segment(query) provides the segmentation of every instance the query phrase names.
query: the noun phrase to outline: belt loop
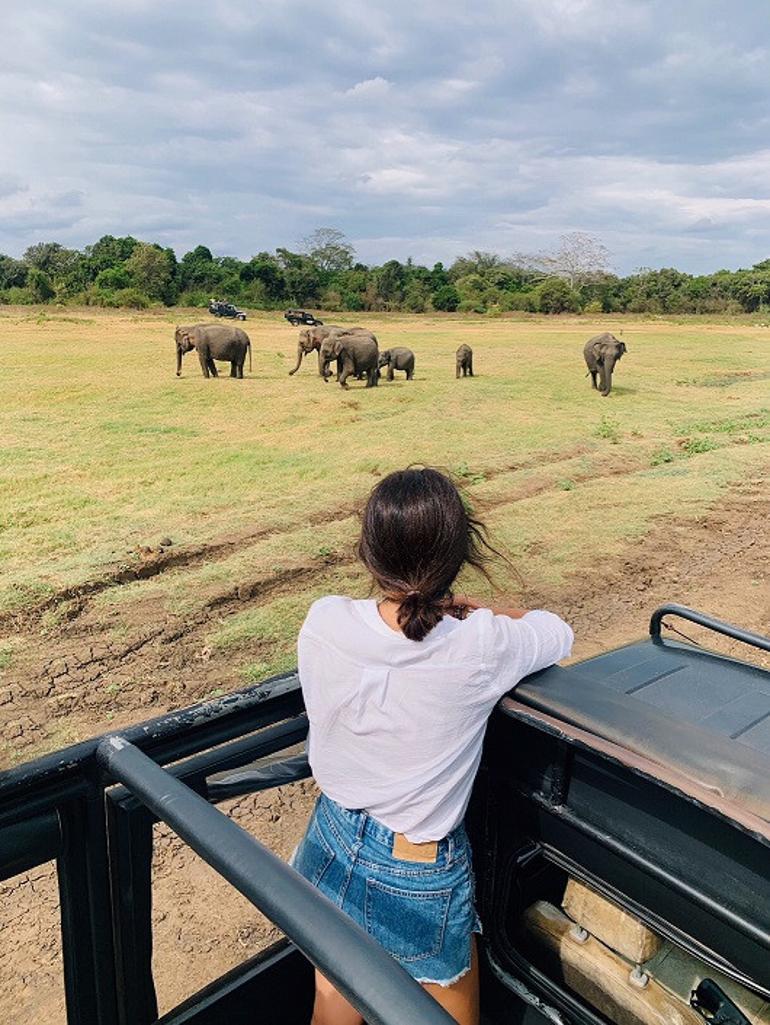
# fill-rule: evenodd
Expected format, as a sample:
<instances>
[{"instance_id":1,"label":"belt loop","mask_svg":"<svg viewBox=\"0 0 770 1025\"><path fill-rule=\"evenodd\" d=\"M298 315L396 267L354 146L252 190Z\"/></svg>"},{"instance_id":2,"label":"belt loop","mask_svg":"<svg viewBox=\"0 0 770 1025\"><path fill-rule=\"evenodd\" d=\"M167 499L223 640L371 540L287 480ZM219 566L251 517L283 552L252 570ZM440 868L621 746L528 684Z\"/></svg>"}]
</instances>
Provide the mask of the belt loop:
<instances>
[{"instance_id":1,"label":"belt loop","mask_svg":"<svg viewBox=\"0 0 770 1025\"><path fill-rule=\"evenodd\" d=\"M447 835L447 867L453 864L455 851L454 850L454 834L453 832Z\"/></svg>"},{"instance_id":2,"label":"belt loop","mask_svg":"<svg viewBox=\"0 0 770 1025\"><path fill-rule=\"evenodd\" d=\"M359 810L359 820L356 838L357 842L362 842L369 817L367 810Z\"/></svg>"}]
</instances>

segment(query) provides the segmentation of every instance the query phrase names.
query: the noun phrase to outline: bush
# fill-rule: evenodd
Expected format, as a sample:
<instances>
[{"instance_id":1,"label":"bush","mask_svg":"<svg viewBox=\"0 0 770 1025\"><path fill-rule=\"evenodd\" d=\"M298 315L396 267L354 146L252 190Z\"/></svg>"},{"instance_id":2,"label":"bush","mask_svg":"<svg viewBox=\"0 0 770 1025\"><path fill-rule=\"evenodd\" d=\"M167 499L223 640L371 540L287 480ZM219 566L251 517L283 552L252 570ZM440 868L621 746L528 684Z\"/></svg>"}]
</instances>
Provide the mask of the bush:
<instances>
[{"instance_id":1,"label":"bush","mask_svg":"<svg viewBox=\"0 0 770 1025\"><path fill-rule=\"evenodd\" d=\"M521 291L517 292L505 293L501 299L500 306L501 310L508 312L516 311L531 312L537 312L538 308L538 297L536 292L532 291Z\"/></svg>"},{"instance_id":2,"label":"bush","mask_svg":"<svg viewBox=\"0 0 770 1025\"><path fill-rule=\"evenodd\" d=\"M616 418L609 415L602 415L601 419L594 432L597 437L609 441L613 444L618 444L621 439L619 422Z\"/></svg>"},{"instance_id":3,"label":"bush","mask_svg":"<svg viewBox=\"0 0 770 1025\"><path fill-rule=\"evenodd\" d=\"M180 294L178 298L178 306L187 307L208 308L209 301L211 297L207 292L199 291L188 291Z\"/></svg>"},{"instance_id":4,"label":"bush","mask_svg":"<svg viewBox=\"0 0 770 1025\"><path fill-rule=\"evenodd\" d=\"M460 304L460 297L455 287L451 284L445 284L438 288L434 293L432 299L432 304L435 310L446 312L455 312Z\"/></svg>"},{"instance_id":5,"label":"bush","mask_svg":"<svg viewBox=\"0 0 770 1025\"><path fill-rule=\"evenodd\" d=\"M12 305L27 305L34 304L36 300L29 289L20 287L12 287L5 290L2 294L2 302Z\"/></svg>"},{"instance_id":6,"label":"bush","mask_svg":"<svg viewBox=\"0 0 770 1025\"><path fill-rule=\"evenodd\" d=\"M549 278L538 288L538 306L540 312L548 314L558 314L568 312L579 312L580 308L579 299L577 295L569 286L567 282L559 278Z\"/></svg>"},{"instance_id":7,"label":"bush","mask_svg":"<svg viewBox=\"0 0 770 1025\"><path fill-rule=\"evenodd\" d=\"M343 307L345 311L356 312L364 310L364 303L363 299L360 295L353 293L347 293L343 295Z\"/></svg>"},{"instance_id":8,"label":"bush","mask_svg":"<svg viewBox=\"0 0 770 1025\"><path fill-rule=\"evenodd\" d=\"M673 462L675 458L674 454L668 447L662 447L653 452L651 459L651 466L655 467L656 466Z\"/></svg>"},{"instance_id":9,"label":"bush","mask_svg":"<svg viewBox=\"0 0 770 1025\"><path fill-rule=\"evenodd\" d=\"M582 309L585 314L600 314L604 312L602 302L595 299L590 302Z\"/></svg>"},{"instance_id":10,"label":"bush","mask_svg":"<svg viewBox=\"0 0 770 1025\"><path fill-rule=\"evenodd\" d=\"M330 288L323 292L319 299L319 305L321 309L335 311L340 311L343 307L343 301L340 292L335 289Z\"/></svg>"}]
</instances>

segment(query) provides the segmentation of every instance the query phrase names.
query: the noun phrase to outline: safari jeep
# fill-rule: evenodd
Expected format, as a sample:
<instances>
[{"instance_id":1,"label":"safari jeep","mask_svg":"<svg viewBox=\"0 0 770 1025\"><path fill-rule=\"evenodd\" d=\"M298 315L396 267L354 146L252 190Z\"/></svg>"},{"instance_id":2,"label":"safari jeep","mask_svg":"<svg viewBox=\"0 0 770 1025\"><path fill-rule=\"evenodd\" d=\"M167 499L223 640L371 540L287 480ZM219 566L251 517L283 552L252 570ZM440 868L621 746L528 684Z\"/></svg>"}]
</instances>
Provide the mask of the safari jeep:
<instances>
[{"instance_id":1,"label":"safari jeep","mask_svg":"<svg viewBox=\"0 0 770 1025\"><path fill-rule=\"evenodd\" d=\"M284 317L288 322L294 326L302 325L313 326L321 326L323 322L315 317L312 313L298 309L290 309L285 311Z\"/></svg>"},{"instance_id":2,"label":"safari jeep","mask_svg":"<svg viewBox=\"0 0 770 1025\"><path fill-rule=\"evenodd\" d=\"M481 944L483 1022L569 1025L770 1024L770 671L662 634L675 617L745 644L748 652L770 651L770 641L679 606L665 606L652 616L649 638L566 668L553 667L522 682L493 713L469 815L484 936ZM0 866L4 878L57 859L68 1025L303 1025L309 1021L316 964L373 1025L450 1025L450 1018L387 954L294 871L216 808L218 801L308 777L307 761L296 751L308 730L296 675L288 675L57 753L0 775ZM152 826L161 820L284 931L285 938L158 1018L152 971Z\"/></svg>"}]
</instances>

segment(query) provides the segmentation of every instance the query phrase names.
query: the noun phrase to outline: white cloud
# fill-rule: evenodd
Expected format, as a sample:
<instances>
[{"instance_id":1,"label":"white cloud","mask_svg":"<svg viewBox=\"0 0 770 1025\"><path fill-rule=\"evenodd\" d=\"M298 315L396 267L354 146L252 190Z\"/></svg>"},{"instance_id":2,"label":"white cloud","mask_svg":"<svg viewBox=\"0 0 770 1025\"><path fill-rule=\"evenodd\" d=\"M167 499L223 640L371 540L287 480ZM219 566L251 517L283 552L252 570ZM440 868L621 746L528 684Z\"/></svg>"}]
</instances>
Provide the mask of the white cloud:
<instances>
[{"instance_id":1,"label":"white cloud","mask_svg":"<svg viewBox=\"0 0 770 1025\"><path fill-rule=\"evenodd\" d=\"M490 0L474 9L457 0L360 4L351 0L324 7L302 0L256 7L245 0L169 0L160 7L146 0L120 5L44 0L6 13L0 52L2 163L0 167L0 250L17 255L32 242L52 238L82 246L105 232L143 234L183 250L199 242L241 256L291 243L320 223L336 224L352 238L365 261L411 256L431 262L477 246L502 252L547 246L566 230L589 230L603 237L616 253L621 271L645 262L699 269L758 260L770 253L770 150L763 147L770 125L766 102L770 65L763 12L739 6L728 11L712 0Z\"/></svg>"}]
</instances>

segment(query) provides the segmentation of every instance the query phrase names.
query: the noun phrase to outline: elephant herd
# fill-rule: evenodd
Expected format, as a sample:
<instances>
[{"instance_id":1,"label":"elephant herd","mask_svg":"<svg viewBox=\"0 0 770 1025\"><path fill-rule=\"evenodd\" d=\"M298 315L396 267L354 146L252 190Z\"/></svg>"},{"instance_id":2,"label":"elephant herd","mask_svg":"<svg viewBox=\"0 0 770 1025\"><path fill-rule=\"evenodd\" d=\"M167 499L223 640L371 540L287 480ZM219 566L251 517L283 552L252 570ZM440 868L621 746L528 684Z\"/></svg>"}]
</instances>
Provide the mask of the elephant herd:
<instances>
[{"instance_id":1,"label":"elephant herd","mask_svg":"<svg viewBox=\"0 0 770 1025\"><path fill-rule=\"evenodd\" d=\"M336 361L337 379L342 388L346 390L348 378L365 379L367 388L376 386L384 369L387 381L393 381L396 370L404 372L408 381L414 378L415 356L409 348L395 347L380 351L376 336L366 328L327 325L306 328L299 333L296 364L288 373L293 376L299 369L304 356L316 351L318 355L318 372L326 384L331 376L331 364ZM183 354L193 350L197 352L204 378L218 377L215 360L231 362L231 377L242 378L247 353L251 372L251 344L248 335L240 328L228 325L200 324L186 327L177 327L175 333L177 377L181 375ZM613 369L627 349L624 343L606 332L590 339L584 347L583 354L593 386L605 397L611 392ZM473 350L466 344L460 344L455 355L456 378L473 376Z\"/></svg>"}]
</instances>

